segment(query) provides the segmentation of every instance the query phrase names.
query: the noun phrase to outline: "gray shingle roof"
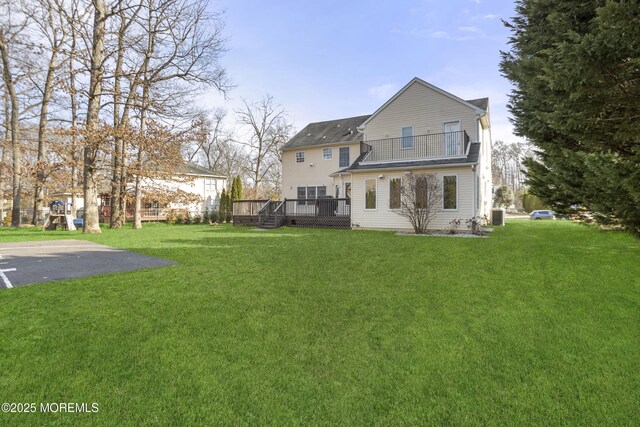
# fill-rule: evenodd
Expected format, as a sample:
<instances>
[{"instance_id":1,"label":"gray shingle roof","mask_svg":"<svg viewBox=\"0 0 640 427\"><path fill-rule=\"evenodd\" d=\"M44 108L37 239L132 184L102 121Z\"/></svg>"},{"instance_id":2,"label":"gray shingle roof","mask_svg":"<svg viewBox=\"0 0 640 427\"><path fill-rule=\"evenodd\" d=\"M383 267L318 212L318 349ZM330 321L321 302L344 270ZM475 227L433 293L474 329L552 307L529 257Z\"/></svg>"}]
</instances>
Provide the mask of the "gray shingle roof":
<instances>
[{"instance_id":1,"label":"gray shingle roof","mask_svg":"<svg viewBox=\"0 0 640 427\"><path fill-rule=\"evenodd\" d=\"M361 164L362 156L349 167L335 172L336 173L347 173L372 170L389 169L415 168L422 167L445 166L454 166L462 164L474 164L478 162L479 157L480 143L472 143L470 146L468 155L465 157L450 159L442 159L411 161L406 161L387 163L383 163Z\"/></svg>"},{"instance_id":2,"label":"gray shingle roof","mask_svg":"<svg viewBox=\"0 0 640 427\"><path fill-rule=\"evenodd\" d=\"M282 150L288 150L302 147L360 141L363 139L363 134L356 129L370 116L368 115L354 117L314 123L309 124L299 132L284 145Z\"/></svg>"},{"instance_id":3,"label":"gray shingle roof","mask_svg":"<svg viewBox=\"0 0 640 427\"><path fill-rule=\"evenodd\" d=\"M486 97L484 98L475 99L469 100L465 101L475 106L484 110L487 110L488 104L489 99Z\"/></svg>"},{"instance_id":4,"label":"gray shingle roof","mask_svg":"<svg viewBox=\"0 0 640 427\"><path fill-rule=\"evenodd\" d=\"M203 176L208 176L221 178L225 178L225 176L209 169L204 167L199 166L192 163L185 163L181 168L181 172L187 174Z\"/></svg>"}]
</instances>

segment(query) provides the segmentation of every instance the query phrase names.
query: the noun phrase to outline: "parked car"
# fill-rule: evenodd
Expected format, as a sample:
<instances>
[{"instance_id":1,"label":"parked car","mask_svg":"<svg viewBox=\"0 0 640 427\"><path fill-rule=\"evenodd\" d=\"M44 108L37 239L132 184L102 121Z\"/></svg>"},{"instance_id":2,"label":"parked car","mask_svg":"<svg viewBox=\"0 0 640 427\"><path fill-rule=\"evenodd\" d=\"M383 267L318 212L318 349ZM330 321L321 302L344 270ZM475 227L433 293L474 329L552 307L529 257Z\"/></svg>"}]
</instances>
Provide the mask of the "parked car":
<instances>
[{"instance_id":1,"label":"parked car","mask_svg":"<svg viewBox=\"0 0 640 427\"><path fill-rule=\"evenodd\" d=\"M549 210L536 210L531 212L529 216L531 220L553 220L555 219L554 212Z\"/></svg>"}]
</instances>

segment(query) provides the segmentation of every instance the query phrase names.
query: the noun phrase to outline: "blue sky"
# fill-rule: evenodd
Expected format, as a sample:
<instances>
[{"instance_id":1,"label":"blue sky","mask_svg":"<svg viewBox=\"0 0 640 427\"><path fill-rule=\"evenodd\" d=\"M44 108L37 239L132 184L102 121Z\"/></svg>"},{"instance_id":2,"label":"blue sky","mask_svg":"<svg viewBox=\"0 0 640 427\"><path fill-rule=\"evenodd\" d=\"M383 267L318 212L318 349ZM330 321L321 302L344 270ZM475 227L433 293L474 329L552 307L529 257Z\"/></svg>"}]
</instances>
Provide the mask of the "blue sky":
<instances>
[{"instance_id":1,"label":"blue sky","mask_svg":"<svg viewBox=\"0 0 640 427\"><path fill-rule=\"evenodd\" d=\"M212 107L221 106L231 111L240 106L240 97L256 101L267 92L286 109L297 130L312 122L371 113L414 77L419 77L464 99L488 96L490 100L493 140L515 141L520 138L513 136L506 107L510 85L499 73L499 50L506 50L509 33L500 20L512 18L514 5L511 1L467 0L404 0L371 2L341 0L292 1L220 0L210 5L215 9L224 11L229 50L221 61L238 87L230 93L228 102L212 91L203 97L203 104Z\"/></svg>"}]
</instances>

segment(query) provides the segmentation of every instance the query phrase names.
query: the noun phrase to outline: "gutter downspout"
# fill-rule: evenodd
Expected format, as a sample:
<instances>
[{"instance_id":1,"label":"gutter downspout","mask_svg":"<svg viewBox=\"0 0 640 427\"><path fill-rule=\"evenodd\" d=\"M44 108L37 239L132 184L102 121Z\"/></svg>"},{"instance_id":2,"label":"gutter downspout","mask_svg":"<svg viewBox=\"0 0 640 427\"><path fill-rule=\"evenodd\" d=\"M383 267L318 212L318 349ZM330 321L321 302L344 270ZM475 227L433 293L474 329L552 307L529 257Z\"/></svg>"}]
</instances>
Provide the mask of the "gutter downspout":
<instances>
[{"instance_id":1,"label":"gutter downspout","mask_svg":"<svg viewBox=\"0 0 640 427\"><path fill-rule=\"evenodd\" d=\"M477 205L476 207L477 199L477 190L478 192L477 183L477 166L472 164L471 168L473 172L473 184L472 182L473 190L473 199L472 203L473 209L473 217L477 217Z\"/></svg>"}]
</instances>

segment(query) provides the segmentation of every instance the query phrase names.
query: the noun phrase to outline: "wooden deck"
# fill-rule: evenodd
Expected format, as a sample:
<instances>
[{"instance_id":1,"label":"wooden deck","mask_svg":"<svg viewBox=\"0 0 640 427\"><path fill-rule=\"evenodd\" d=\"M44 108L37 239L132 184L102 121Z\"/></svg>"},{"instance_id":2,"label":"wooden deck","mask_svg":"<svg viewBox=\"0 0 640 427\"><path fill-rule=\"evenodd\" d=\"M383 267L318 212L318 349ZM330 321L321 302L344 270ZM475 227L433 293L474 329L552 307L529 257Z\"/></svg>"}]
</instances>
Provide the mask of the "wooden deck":
<instances>
[{"instance_id":1,"label":"wooden deck","mask_svg":"<svg viewBox=\"0 0 640 427\"><path fill-rule=\"evenodd\" d=\"M256 200L239 200L233 202L233 225L249 225L267 228L276 228L283 225L285 226L315 228L334 228L351 229L350 204L350 199L320 198L322 199L286 199L282 201Z\"/></svg>"}]
</instances>

